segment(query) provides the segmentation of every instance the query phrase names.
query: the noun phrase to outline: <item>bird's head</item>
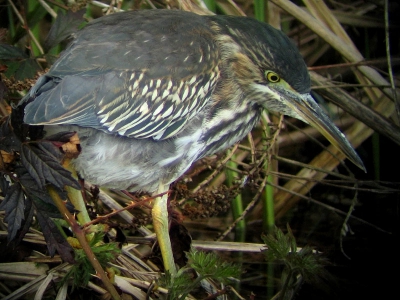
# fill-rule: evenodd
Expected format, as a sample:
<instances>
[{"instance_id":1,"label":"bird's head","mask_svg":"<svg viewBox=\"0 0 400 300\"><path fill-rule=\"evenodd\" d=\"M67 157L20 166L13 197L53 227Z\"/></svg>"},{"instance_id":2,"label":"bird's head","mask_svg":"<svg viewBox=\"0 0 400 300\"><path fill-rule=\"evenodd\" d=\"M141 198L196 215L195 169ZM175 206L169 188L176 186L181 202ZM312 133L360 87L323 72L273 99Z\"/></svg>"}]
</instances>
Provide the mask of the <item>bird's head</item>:
<instances>
[{"instance_id":1,"label":"bird's head","mask_svg":"<svg viewBox=\"0 0 400 300\"><path fill-rule=\"evenodd\" d=\"M249 101L255 102L271 112L287 115L303 121L314 127L323 135L349 159L356 165L365 171L363 163L349 142L344 135L318 105L311 95L310 77L305 63L295 44L282 32L267 24L245 18L235 18L227 17L223 20L219 20L218 24L220 35L220 40L223 44L222 53L229 61L234 78L241 87Z\"/></svg>"}]
</instances>

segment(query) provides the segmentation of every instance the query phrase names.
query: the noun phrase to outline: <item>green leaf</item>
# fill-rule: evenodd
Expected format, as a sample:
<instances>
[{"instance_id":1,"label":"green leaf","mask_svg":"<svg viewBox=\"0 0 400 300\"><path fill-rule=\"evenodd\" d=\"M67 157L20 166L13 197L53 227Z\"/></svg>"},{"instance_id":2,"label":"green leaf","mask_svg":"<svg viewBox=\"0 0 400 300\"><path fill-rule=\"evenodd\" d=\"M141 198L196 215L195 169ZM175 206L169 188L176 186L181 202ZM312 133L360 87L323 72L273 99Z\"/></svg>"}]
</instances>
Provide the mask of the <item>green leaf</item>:
<instances>
[{"instance_id":1,"label":"green leaf","mask_svg":"<svg viewBox=\"0 0 400 300\"><path fill-rule=\"evenodd\" d=\"M69 11L65 14L59 13L54 23L51 28L44 45L46 52L57 45L64 40L77 31L84 21L83 16L85 11L84 9L76 12Z\"/></svg>"},{"instance_id":2,"label":"green leaf","mask_svg":"<svg viewBox=\"0 0 400 300\"><path fill-rule=\"evenodd\" d=\"M95 271L86 254L83 249L75 249L75 258L76 262L62 280L62 283L72 277L73 280L72 285L73 289L78 286L86 286L88 282L91 278ZM105 243L101 242L104 237L104 233L96 232L90 242L90 246L96 258L103 267L107 266L109 262L113 261L115 258L121 251L118 247L117 243Z\"/></svg>"},{"instance_id":3,"label":"green leaf","mask_svg":"<svg viewBox=\"0 0 400 300\"><path fill-rule=\"evenodd\" d=\"M290 227L288 223L287 225L287 229L288 231L287 238L290 244L290 246L291 252L296 253L297 251L297 247L296 240Z\"/></svg>"},{"instance_id":4,"label":"green leaf","mask_svg":"<svg viewBox=\"0 0 400 300\"><path fill-rule=\"evenodd\" d=\"M284 294L293 289L298 280L299 276L307 282L317 281L321 277L327 276L327 273L324 268L326 261L320 254L314 253L310 247L306 246L299 251L297 251L297 246L295 238L289 226L288 227L288 233L285 235L279 228L275 228L270 234L262 236L262 238L268 247L268 251L265 251L266 261L281 261L285 266L282 272L282 277L281 275L282 282L285 282L285 289Z\"/></svg>"},{"instance_id":5,"label":"green leaf","mask_svg":"<svg viewBox=\"0 0 400 300\"><path fill-rule=\"evenodd\" d=\"M6 77L9 78L13 77L17 71L20 65L20 61L11 61L6 63L7 67L7 69L4 74L5 74Z\"/></svg>"},{"instance_id":6,"label":"green leaf","mask_svg":"<svg viewBox=\"0 0 400 300\"><path fill-rule=\"evenodd\" d=\"M4 73L8 78L14 76L16 80L21 80L33 78L36 74L37 72L40 68L35 59L33 59L27 58L29 59L25 59L18 61L12 61L7 63L8 70Z\"/></svg>"},{"instance_id":7,"label":"green leaf","mask_svg":"<svg viewBox=\"0 0 400 300\"><path fill-rule=\"evenodd\" d=\"M21 61L19 67L14 75L17 80L23 80L33 78L40 69L40 68L35 59L26 59Z\"/></svg>"},{"instance_id":8,"label":"green leaf","mask_svg":"<svg viewBox=\"0 0 400 300\"><path fill-rule=\"evenodd\" d=\"M274 261L275 260L285 260L286 256L291 252L292 242L289 235L285 236L283 232L279 228L275 227L268 235L263 235L262 238L264 242L268 248L265 252L266 259Z\"/></svg>"},{"instance_id":9,"label":"green leaf","mask_svg":"<svg viewBox=\"0 0 400 300\"><path fill-rule=\"evenodd\" d=\"M172 276L168 270L157 281L158 285L165 287L168 291L168 299L174 300L177 299L181 299L180 296L186 294L190 293L197 286L193 282L191 275L187 271L189 270L186 268L181 268L176 276Z\"/></svg>"},{"instance_id":10,"label":"green leaf","mask_svg":"<svg viewBox=\"0 0 400 300\"><path fill-rule=\"evenodd\" d=\"M41 212L41 213L46 215L47 217L54 218L62 218L62 216L58 210L56 206L50 203L47 203L43 201L39 198L35 197L30 198L31 200L34 205L36 210Z\"/></svg>"},{"instance_id":11,"label":"green leaf","mask_svg":"<svg viewBox=\"0 0 400 300\"><path fill-rule=\"evenodd\" d=\"M187 254L190 266L201 276L205 278L211 278L219 281L223 283L229 282L229 277L238 277L240 274L240 270L239 266L222 261L216 254L212 253L206 253L202 251L192 250Z\"/></svg>"},{"instance_id":12,"label":"green leaf","mask_svg":"<svg viewBox=\"0 0 400 300\"><path fill-rule=\"evenodd\" d=\"M11 45L5 44L0 44L0 60L5 60L24 59L28 58L28 56L24 51L17 47Z\"/></svg>"},{"instance_id":13,"label":"green leaf","mask_svg":"<svg viewBox=\"0 0 400 300\"><path fill-rule=\"evenodd\" d=\"M201 281L205 279L212 279L223 283L227 283L230 281L230 277L238 277L242 271L239 266L224 262L214 253L207 253L193 249L188 253L186 253L188 260L188 266L180 269L174 277L168 272L158 280L158 284L165 287L169 290L168 299L185 299L186 297L191 291L199 286ZM192 269L197 273L197 278L193 278L194 273Z\"/></svg>"}]
</instances>

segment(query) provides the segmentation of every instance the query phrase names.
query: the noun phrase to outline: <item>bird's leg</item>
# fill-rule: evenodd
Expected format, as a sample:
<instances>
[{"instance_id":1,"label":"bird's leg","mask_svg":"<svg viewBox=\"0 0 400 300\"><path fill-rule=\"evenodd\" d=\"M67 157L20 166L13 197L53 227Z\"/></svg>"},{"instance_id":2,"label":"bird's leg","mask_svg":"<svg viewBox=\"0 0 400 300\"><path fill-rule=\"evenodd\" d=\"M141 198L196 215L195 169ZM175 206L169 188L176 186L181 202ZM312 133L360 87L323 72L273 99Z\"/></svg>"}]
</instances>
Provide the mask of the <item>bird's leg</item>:
<instances>
[{"instance_id":1,"label":"bird's leg","mask_svg":"<svg viewBox=\"0 0 400 300\"><path fill-rule=\"evenodd\" d=\"M164 266L165 270L170 272L173 275L175 275L177 271L175 266L171 243L169 236L168 210L167 203L168 198L168 194L164 192L168 191L168 185L160 184L158 191L159 194L164 194L160 197L156 198L153 206L152 211L153 224L161 252Z\"/></svg>"}]
</instances>

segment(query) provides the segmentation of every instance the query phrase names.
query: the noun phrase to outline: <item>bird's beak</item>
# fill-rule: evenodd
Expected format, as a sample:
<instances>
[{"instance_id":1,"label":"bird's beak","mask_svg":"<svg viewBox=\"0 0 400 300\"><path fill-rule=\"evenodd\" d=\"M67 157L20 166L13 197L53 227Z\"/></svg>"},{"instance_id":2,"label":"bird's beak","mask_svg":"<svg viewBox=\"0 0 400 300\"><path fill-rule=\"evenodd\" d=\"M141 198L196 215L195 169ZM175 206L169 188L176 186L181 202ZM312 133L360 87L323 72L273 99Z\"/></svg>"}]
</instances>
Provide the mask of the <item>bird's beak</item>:
<instances>
[{"instance_id":1,"label":"bird's beak","mask_svg":"<svg viewBox=\"0 0 400 300\"><path fill-rule=\"evenodd\" d=\"M323 111L318 105L310 94L297 94L296 100L292 108L297 116L315 128L330 141L330 143L340 150L346 157L362 170L366 171L364 164L347 139L343 134Z\"/></svg>"}]
</instances>

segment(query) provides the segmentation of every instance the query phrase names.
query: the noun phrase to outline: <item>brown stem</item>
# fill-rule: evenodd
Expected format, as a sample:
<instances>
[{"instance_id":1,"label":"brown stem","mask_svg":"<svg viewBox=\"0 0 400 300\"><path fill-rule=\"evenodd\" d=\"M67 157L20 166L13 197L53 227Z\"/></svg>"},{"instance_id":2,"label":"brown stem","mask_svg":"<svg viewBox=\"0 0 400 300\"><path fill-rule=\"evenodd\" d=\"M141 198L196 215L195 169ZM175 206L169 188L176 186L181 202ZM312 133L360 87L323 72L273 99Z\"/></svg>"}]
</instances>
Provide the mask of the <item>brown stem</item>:
<instances>
[{"instance_id":1,"label":"brown stem","mask_svg":"<svg viewBox=\"0 0 400 300\"><path fill-rule=\"evenodd\" d=\"M168 193L170 191L166 191L166 192L150 197L147 198L138 202L131 202L131 204L127 205L127 206L120 209L113 209L113 211L105 215L100 215L95 219L85 223L83 226L85 228L98 223L122 212L126 210L129 210L133 208L138 206L142 206L146 205L146 202L148 202L157 198L158 197L162 197L163 195Z\"/></svg>"},{"instance_id":2,"label":"brown stem","mask_svg":"<svg viewBox=\"0 0 400 300\"><path fill-rule=\"evenodd\" d=\"M48 191L55 204L65 220L66 220L71 227L84 251L87 257L106 288L111 295L114 300L121 299L118 293L101 266L94 254L86 239L85 233L65 206L64 202L52 186L48 187Z\"/></svg>"}]
</instances>

